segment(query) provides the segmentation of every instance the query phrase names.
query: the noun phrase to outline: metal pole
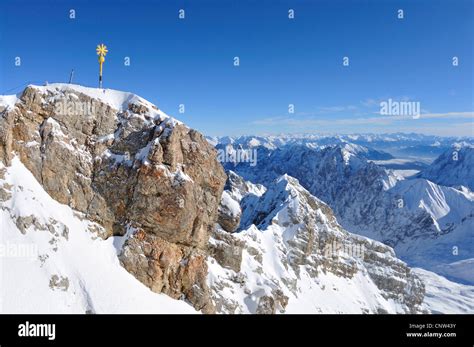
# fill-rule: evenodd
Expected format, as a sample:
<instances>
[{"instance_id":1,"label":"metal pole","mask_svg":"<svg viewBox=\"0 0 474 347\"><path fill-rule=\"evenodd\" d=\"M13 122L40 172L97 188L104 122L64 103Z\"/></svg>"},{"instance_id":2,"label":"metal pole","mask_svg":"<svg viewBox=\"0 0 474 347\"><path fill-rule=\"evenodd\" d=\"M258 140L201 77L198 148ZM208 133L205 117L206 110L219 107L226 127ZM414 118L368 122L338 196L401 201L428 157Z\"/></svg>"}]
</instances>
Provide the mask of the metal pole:
<instances>
[{"instance_id":1,"label":"metal pole","mask_svg":"<svg viewBox=\"0 0 474 347\"><path fill-rule=\"evenodd\" d=\"M99 63L100 67L99 76L99 88L102 89L102 75L103 61L102 63L103 56L99 56Z\"/></svg>"},{"instance_id":2,"label":"metal pole","mask_svg":"<svg viewBox=\"0 0 474 347\"><path fill-rule=\"evenodd\" d=\"M72 69L70 74L69 83L70 85L72 83L74 74L74 69Z\"/></svg>"}]
</instances>

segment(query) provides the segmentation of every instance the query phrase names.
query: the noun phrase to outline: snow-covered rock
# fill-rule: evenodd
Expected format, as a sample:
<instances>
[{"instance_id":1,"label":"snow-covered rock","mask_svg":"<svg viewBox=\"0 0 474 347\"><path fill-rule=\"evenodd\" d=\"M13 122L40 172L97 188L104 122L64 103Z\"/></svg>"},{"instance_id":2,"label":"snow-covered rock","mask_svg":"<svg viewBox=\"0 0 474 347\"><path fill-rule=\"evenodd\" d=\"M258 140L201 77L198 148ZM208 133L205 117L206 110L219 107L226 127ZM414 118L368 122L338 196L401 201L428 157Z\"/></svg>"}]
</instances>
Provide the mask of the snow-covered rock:
<instances>
[{"instance_id":1,"label":"snow-covered rock","mask_svg":"<svg viewBox=\"0 0 474 347\"><path fill-rule=\"evenodd\" d=\"M218 311L229 313L316 313L410 313L423 311L422 303L424 288L421 282L402 261L396 258L392 249L378 242L346 232L338 223L330 208L303 188L297 180L285 174L268 186L268 190L250 206L245 208L247 226L237 233L227 235L227 240L220 237L212 241L227 249L225 259L232 259L232 249L242 261L241 267L236 269L224 264L221 257L209 259L209 282Z\"/></svg>"},{"instance_id":2,"label":"snow-covered rock","mask_svg":"<svg viewBox=\"0 0 474 347\"><path fill-rule=\"evenodd\" d=\"M231 232L235 231L239 227L241 215L241 209L238 201L234 200L230 193L224 191L222 195L221 202L220 201L219 211L218 222L226 231Z\"/></svg>"}]
</instances>

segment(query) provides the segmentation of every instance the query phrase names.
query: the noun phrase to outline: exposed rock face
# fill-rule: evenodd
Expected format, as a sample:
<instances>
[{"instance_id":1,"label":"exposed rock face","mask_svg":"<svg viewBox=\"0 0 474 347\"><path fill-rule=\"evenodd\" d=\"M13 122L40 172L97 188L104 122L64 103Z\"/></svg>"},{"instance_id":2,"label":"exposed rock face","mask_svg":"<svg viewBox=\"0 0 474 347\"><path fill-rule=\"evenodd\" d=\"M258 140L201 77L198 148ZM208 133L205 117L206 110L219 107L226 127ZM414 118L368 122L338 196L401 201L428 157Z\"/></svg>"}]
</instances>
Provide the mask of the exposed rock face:
<instances>
[{"instance_id":1,"label":"exposed rock face","mask_svg":"<svg viewBox=\"0 0 474 347\"><path fill-rule=\"evenodd\" d=\"M228 172L228 176L225 187L225 191L235 200L239 202L245 197L251 195L260 197L266 190L264 186L260 184L254 184L248 181L245 181L241 176L230 170Z\"/></svg>"},{"instance_id":2,"label":"exposed rock face","mask_svg":"<svg viewBox=\"0 0 474 347\"><path fill-rule=\"evenodd\" d=\"M229 232L234 232L239 227L240 223L241 213L241 209L239 203L231 197L231 195L225 190L222 195L221 201L218 212L219 210L218 222L222 227L225 230Z\"/></svg>"},{"instance_id":3,"label":"exposed rock face","mask_svg":"<svg viewBox=\"0 0 474 347\"><path fill-rule=\"evenodd\" d=\"M176 299L185 298L191 302L196 309L201 310L205 313L214 313L214 308L209 295L209 290L206 283L207 269L206 259L208 254L203 250L195 247L183 246L169 242L162 238L140 230L126 241L121 258L124 267L138 279L152 290L158 293L164 293Z\"/></svg>"},{"instance_id":4,"label":"exposed rock face","mask_svg":"<svg viewBox=\"0 0 474 347\"><path fill-rule=\"evenodd\" d=\"M288 302L288 297L284 295L281 290L277 289L277 290L272 291L271 295L265 295L261 297L258 302L258 305L256 309L256 314L274 314L278 312L283 313Z\"/></svg>"},{"instance_id":5,"label":"exposed rock face","mask_svg":"<svg viewBox=\"0 0 474 347\"><path fill-rule=\"evenodd\" d=\"M209 236L217 218L218 207L226 177L213 149L201 134L172 119L146 101L132 94L64 85L51 85L46 87L27 87L13 109L3 109L0 124L0 160L8 165L15 153L53 198L85 214L86 218L100 223L106 230L104 237L125 234L127 225L140 231L125 243L121 259L126 269L154 291L166 293L175 298L184 297L198 309L212 312L204 279L207 272L205 261Z\"/></svg>"},{"instance_id":6,"label":"exposed rock face","mask_svg":"<svg viewBox=\"0 0 474 347\"><path fill-rule=\"evenodd\" d=\"M217 225L211 236L209 247L210 249L210 254L222 267L230 269L236 272L239 272L241 268L242 257L242 253L243 249L245 243L237 238L233 237L223 230Z\"/></svg>"}]
</instances>

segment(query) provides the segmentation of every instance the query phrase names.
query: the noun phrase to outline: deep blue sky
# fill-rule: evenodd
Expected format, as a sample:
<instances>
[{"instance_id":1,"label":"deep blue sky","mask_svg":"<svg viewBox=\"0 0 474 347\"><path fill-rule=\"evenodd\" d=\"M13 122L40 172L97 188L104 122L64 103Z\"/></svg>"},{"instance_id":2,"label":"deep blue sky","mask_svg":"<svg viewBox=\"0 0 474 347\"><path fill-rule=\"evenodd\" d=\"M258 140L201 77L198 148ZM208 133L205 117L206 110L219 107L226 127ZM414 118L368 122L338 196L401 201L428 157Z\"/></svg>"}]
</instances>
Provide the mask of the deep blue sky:
<instances>
[{"instance_id":1,"label":"deep blue sky","mask_svg":"<svg viewBox=\"0 0 474 347\"><path fill-rule=\"evenodd\" d=\"M95 46L103 41L109 49L104 68L104 87L135 92L153 102L166 112L209 135L256 134L286 132L387 132L410 131L448 135L474 135L473 119L474 77L473 41L474 33L474 2L470 0L346 1L197 1L2 1L0 16L0 94L14 94L22 88L11 89L26 83L67 82L71 68L75 68L75 83L96 87L98 68ZM426 116L416 119L377 115L380 101L389 99L419 101ZM178 11L182 7L186 12L186 20L178 20ZM295 20L288 20L288 8L295 9ZM233 67L233 56L240 56L241 66ZM343 56L350 57L350 67L342 67ZM452 67L452 56L459 56L459 67ZM186 113L178 114L178 104L186 104ZM404 9L405 19L397 19L397 9ZM76 20L69 19L69 9L76 9ZM16 55L23 59L20 68L14 65ZM295 114L288 114L288 104L295 104ZM124 66L124 56L130 56L131 66Z\"/></svg>"}]
</instances>

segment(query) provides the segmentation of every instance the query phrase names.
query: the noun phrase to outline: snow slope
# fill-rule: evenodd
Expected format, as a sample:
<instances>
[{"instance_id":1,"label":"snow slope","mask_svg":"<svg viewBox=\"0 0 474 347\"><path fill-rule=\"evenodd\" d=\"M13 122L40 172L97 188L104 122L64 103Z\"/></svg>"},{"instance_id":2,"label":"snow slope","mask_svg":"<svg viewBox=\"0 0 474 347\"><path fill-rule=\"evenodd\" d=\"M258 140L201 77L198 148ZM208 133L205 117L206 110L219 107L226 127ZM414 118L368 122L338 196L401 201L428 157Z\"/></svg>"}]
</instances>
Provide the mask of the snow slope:
<instances>
[{"instance_id":1,"label":"snow slope","mask_svg":"<svg viewBox=\"0 0 474 347\"><path fill-rule=\"evenodd\" d=\"M432 313L455 314L474 314L474 286L460 284L452 282L441 276L426 270L418 268L414 268L413 271L415 273L422 279L425 284L425 288L426 292L424 301L425 305L429 308Z\"/></svg>"},{"instance_id":2,"label":"snow slope","mask_svg":"<svg viewBox=\"0 0 474 347\"><path fill-rule=\"evenodd\" d=\"M18 99L19 98L15 95L0 95L0 109L5 108L9 108L9 109L13 108Z\"/></svg>"},{"instance_id":3,"label":"snow slope","mask_svg":"<svg viewBox=\"0 0 474 347\"><path fill-rule=\"evenodd\" d=\"M195 313L194 308L182 301L174 300L165 295L153 293L130 274L118 263L117 252L121 247L124 237L111 237L104 241L99 235L101 230L101 226L84 219L70 208L53 200L18 159L14 158L10 167L0 168L4 173L4 179L0 180L3 194L0 200L1 249L5 256L0 258L2 262L0 268L0 313L186 313Z\"/></svg>"},{"instance_id":4,"label":"snow slope","mask_svg":"<svg viewBox=\"0 0 474 347\"><path fill-rule=\"evenodd\" d=\"M459 282L474 285L474 258L469 258L471 259L466 259L447 264L440 265L436 268L436 272L441 274L447 278Z\"/></svg>"}]
</instances>

